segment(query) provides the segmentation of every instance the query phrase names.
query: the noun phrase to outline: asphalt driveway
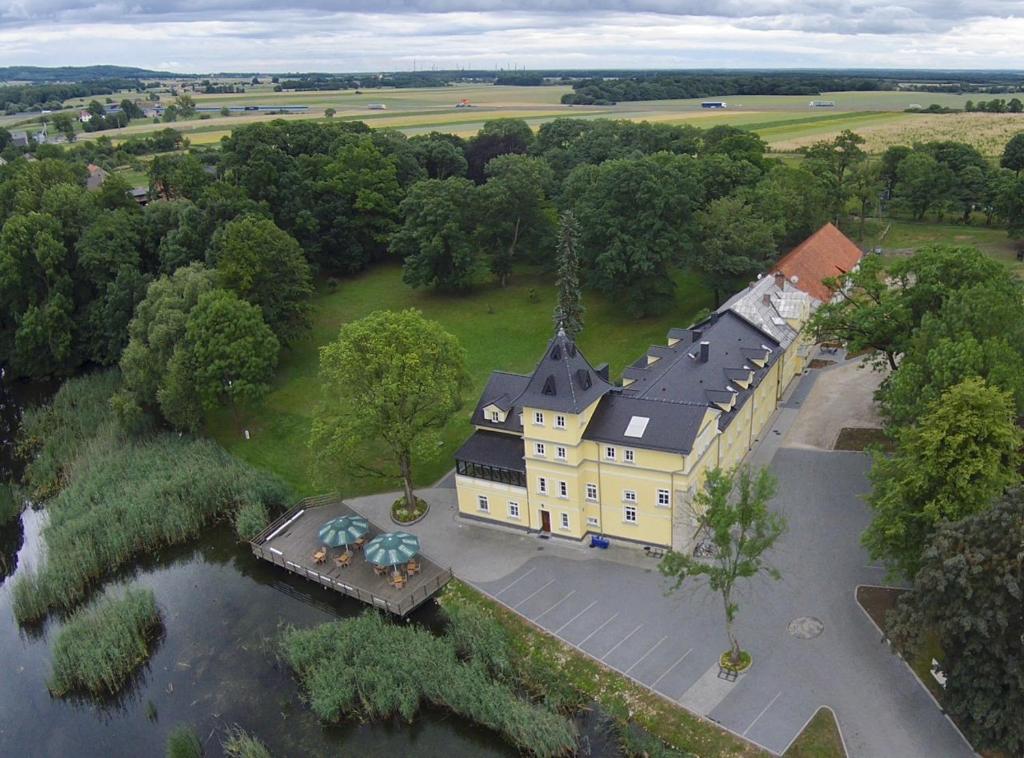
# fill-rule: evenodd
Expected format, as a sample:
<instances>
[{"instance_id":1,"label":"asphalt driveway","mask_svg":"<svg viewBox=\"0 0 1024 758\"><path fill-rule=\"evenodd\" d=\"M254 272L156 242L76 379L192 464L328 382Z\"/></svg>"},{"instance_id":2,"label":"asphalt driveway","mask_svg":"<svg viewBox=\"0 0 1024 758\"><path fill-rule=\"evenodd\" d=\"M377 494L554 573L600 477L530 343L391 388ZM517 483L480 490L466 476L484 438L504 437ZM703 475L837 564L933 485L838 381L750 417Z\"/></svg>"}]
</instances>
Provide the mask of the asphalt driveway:
<instances>
[{"instance_id":1,"label":"asphalt driveway","mask_svg":"<svg viewBox=\"0 0 1024 758\"><path fill-rule=\"evenodd\" d=\"M789 429L801 421L801 435L826 435L837 414L807 413L810 394L828 398L833 378L847 380L849 372L835 368L806 376L791 394L749 459L755 465L770 465L780 484L772 507L787 516L789 527L770 557L783 576L779 582L760 576L739 590L738 638L755 659L753 668L733 683L718 678L718 655L727 647L720 597L694 586L669 596L655 561L636 549L614 545L606 551L468 522L457 517L454 490L442 487L420 492L432 505L427 518L407 529L420 535L426 554L467 581L558 637L622 673L777 754L783 753L818 708L826 704L836 713L850 756L945 757L974 755L971 749L902 661L892 654L854 598L857 585L882 583L885 572L870 563L858 540L870 517L862 495L869 490L867 455L785 446ZM393 494L351 500L352 506L385 524Z\"/></svg>"},{"instance_id":2,"label":"asphalt driveway","mask_svg":"<svg viewBox=\"0 0 1024 758\"><path fill-rule=\"evenodd\" d=\"M774 564L783 574L779 582L759 577L741 591L738 635L744 647L752 652L756 664L734 684L718 679L717 657L725 649L724 616L718 596L696 588L669 596L652 560L646 569L602 560L582 560L546 555L527 561L520 569L500 579L475 584L530 620L602 662L778 754L784 751L821 704L836 711L851 756L952 756L973 754L900 660L893 656L854 600L854 588L860 583L878 583L881 571L869 565L857 539L868 518L859 494L867 490L867 458L859 453L829 453L782 448L771 464L780 483L774 507L785 514L791 526L774 551ZM824 631L809 640L790 635L790 622L805 617L821 622Z\"/></svg>"}]
</instances>

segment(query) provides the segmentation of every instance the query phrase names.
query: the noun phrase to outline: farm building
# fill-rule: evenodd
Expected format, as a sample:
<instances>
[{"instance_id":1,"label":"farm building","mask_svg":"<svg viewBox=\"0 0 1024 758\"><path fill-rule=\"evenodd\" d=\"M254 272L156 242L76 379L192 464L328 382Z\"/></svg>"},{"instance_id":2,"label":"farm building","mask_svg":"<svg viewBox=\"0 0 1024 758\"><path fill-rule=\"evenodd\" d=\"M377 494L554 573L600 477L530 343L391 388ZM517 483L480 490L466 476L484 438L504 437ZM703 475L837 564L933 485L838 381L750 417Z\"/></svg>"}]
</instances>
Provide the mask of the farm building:
<instances>
[{"instance_id":1,"label":"farm building","mask_svg":"<svg viewBox=\"0 0 1024 758\"><path fill-rule=\"evenodd\" d=\"M705 109L727 109L727 103L723 101L705 101L701 103L701 107Z\"/></svg>"}]
</instances>

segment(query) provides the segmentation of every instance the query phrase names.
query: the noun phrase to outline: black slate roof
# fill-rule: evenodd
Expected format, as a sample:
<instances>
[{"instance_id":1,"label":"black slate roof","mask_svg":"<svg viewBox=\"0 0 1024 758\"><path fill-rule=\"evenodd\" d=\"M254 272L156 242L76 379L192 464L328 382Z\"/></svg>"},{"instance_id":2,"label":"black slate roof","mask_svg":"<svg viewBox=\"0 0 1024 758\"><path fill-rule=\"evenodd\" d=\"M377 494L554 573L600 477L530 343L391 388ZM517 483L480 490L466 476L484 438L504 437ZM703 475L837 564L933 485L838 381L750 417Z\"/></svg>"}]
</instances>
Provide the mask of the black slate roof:
<instances>
[{"instance_id":1,"label":"black slate roof","mask_svg":"<svg viewBox=\"0 0 1024 758\"><path fill-rule=\"evenodd\" d=\"M455 454L455 460L502 468L525 473L526 469L524 458L524 444L522 438L498 432L476 431Z\"/></svg>"},{"instance_id":2,"label":"black slate roof","mask_svg":"<svg viewBox=\"0 0 1024 758\"><path fill-rule=\"evenodd\" d=\"M782 350L778 342L766 333L730 311L725 311L694 327L701 334L696 340L694 330L671 329L668 336L680 340L671 348L660 347L656 353L664 357L650 365L640 368L635 364L624 371L623 376L633 380L624 391L642 399L688 403L703 406L720 403L728 405L734 394L736 399L732 410L722 413L719 423L721 430L726 429L768 370L781 356ZM753 380L746 390L735 381L748 372L753 372ZM708 359L701 361L701 342L707 342ZM755 360L764 362L763 368L756 365ZM668 350L673 357L665 357Z\"/></svg>"},{"instance_id":3,"label":"black slate roof","mask_svg":"<svg viewBox=\"0 0 1024 758\"><path fill-rule=\"evenodd\" d=\"M611 389L612 385L600 376L571 339L560 330L558 334L550 341L544 354L530 378L526 388L516 401L516 405L547 410L578 414Z\"/></svg>"},{"instance_id":4,"label":"black slate roof","mask_svg":"<svg viewBox=\"0 0 1024 758\"><path fill-rule=\"evenodd\" d=\"M583 435L584 439L646 449L654 449L685 454L689 453L700 430L707 408L696 404L646 399L619 392L611 392L604 397L596 410ZM625 431L634 416L649 418L641 437L626 436Z\"/></svg>"},{"instance_id":5,"label":"black slate roof","mask_svg":"<svg viewBox=\"0 0 1024 758\"><path fill-rule=\"evenodd\" d=\"M529 376L498 371L494 371L491 375L471 418L471 424L518 432L521 431L519 416L521 409L521 404L517 402L517 398L522 394L530 380ZM494 423L485 416L483 408L492 404L507 412L505 421L501 423Z\"/></svg>"}]
</instances>

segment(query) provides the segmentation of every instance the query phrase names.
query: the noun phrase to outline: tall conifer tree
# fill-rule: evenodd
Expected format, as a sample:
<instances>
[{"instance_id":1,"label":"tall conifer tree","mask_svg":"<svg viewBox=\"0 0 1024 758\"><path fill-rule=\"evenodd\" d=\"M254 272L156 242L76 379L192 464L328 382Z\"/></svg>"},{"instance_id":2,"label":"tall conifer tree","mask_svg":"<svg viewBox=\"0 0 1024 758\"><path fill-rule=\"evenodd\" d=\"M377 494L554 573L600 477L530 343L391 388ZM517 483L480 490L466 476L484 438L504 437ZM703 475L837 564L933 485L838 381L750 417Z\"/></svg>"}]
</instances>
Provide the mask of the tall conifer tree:
<instances>
[{"instance_id":1,"label":"tall conifer tree","mask_svg":"<svg viewBox=\"0 0 1024 758\"><path fill-rule=\"evenodd\" d=\"M579 255L578 251L579 229L575 216L571 210L561 214L558 235L558 301L554 314L556 328L561 327L570 338L575 340L583 328L583 318L585 309L582 303L582 297L579 279Z\"/></svg>"}]
</instances>

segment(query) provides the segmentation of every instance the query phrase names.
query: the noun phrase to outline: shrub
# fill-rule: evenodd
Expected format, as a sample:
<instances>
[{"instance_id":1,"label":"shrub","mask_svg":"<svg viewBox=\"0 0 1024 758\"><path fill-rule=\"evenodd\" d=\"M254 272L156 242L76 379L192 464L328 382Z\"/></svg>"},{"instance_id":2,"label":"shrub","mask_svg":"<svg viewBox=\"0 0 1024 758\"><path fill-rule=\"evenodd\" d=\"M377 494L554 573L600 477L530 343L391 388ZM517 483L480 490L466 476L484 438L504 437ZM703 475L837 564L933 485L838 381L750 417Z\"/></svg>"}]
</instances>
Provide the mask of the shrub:
<instances>
[{"instance_id":1,"label":"shrub","mask_svg":"<svg viewBox=\"0 0 1024 758\"><path fill-rule=\"evenodd\" d=\"M249 541L267 526L270 520L270 514L266 505L261 502L245 502L237 509L234 515L234 524L236 533L240 540Z\"/></svg>"},{"instance_id":2,"label":"shrub","mask_svg":"<svg viewBox=\"0 0 1024 758\"><path fill-rule=\"evenodd\" d=\"M569 721L546 708L523 700L512 688L493 679L482 664L459 661L453 641L445 637L436 637L421 628L389 624L372 610L353 620L325 624L305 630L289 629L281 642L284 659L292 666L307 691L312 709L324 721L337 721L348 714L377 719L398 714L410 722L423 702L445 707L457 714L501 733L512 745L540 756L556 756L572 752L576 744L576 731Z\"/></svg>"},{"instance_id":3,"label":"shrub","mask_svg":"<svg viewBox=\"0 0 1024 758\"><path fill-rule=\"evenodd\" d=\"M261 741L248 733L236 724L228 729L225 739L222 743L222 749L229 758L272 758L271 753Z\"/></svg>"},{"instance_id":4,"label":"shrub","mask_svg":"<svg viewBox=\"0 0 1024 758\"><path fill-rule=\"evenodd\" d=\"M406 497L401 497L392 504L391 513L393 519L401 523L410 523L420 518L427 512L429 505L426 501L416 496L413 508L409 508L406 503Z\"/></svg>"},{"instance_id":5,"label":"shrub","mask_svg":"<svg viewBox=\"0 0 1024 758\"><path fill-rule=\"evenodd\" d=\"M49 559L34 572L25 571L14 584L13 609L20 622L38 620L52 607L71 608L82 600L93 582L143 552L150 552L195 538L204 526L246 504L279 504L287 499L286 487L278 480L234 459L215 443L170 433L158 433L139 438L124 438L107 404L117 385L92 377L67 381L50 405L27 417L26 430L36 443L37 457L33 464L44 461L29 474L29 486L40 486L61 479L64 488L48 503L49 521L43 531ZM106 410L97 416L97 406Z\"/></svg>"},{"instance_id":6,"label":"shrub","mask_svg":"<svg viewBox=\"0 0 1024 758\"><path fill-rule=\"evenodd\" d=\"M117 692L136 668L149 657L150 643L160 627L160 616L152 590L129 590L122 599L107 600L73 615L58 634L53 651L53 673L48 687L55 695L62 696L73 690L84 690L97 694Z\"/></svg>"},{"instance_id":7,"label":"shrub","mask_svg":"<svg viewBox=\"0 0 1024 758\"><path fill-rule=\"evenodd\" d=\"M170 733L166 747L166 758L202 758L203 752L201 743L193 728L185 724L179 724Z\"/></svg>"}]
</instances>

